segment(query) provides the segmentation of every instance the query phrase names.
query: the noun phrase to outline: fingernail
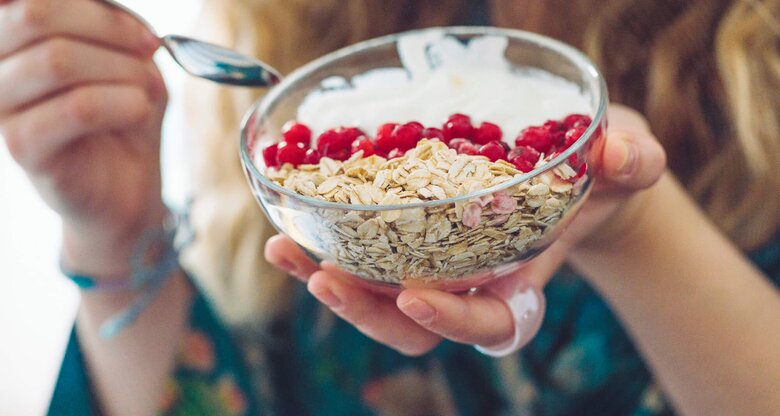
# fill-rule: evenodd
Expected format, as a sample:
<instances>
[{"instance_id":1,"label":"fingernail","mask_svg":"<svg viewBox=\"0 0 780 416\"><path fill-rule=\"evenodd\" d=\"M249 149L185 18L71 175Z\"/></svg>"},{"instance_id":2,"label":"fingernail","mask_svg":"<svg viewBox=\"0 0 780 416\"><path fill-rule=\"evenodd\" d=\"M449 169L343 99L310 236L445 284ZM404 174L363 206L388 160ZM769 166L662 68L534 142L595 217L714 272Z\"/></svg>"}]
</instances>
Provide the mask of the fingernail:
<instances>
[{"instance_id":1,"label":"fingernail","mask_svg":"<svg viewBox=\"0 0 780 416\"><path fill-rule=\"evenodd\" d=\"M436 310L432 306L425 302L416 298L414 298L409 301L399 306L404 313L413 319L424 324L432 322L436 314Z\"/></svg>"},{"instance_id":2,"label":"fingernail","mask_svg":"<svg viewBox=\"0 0 780 416\"><path fill-rule=\"evenodd\" d=\"M625 137L620 140L622 146L623 158L622 162L618 170L622 174L627 175L632 173L635 169L638 157L638 151L637 146L634 140L626 137Z\"/></svg>"},{"instance_id":3,"label":"fingernail","mask_svg":"<svg viewBox=\"0 0 780 416\"><path fill-rule=\"evenodd\" d=\"M329 289L323 289L316 292L311 292L314 297L327 306L333 309L340 307L342 303L340 299Z\"/></svg>"}]
</instances>

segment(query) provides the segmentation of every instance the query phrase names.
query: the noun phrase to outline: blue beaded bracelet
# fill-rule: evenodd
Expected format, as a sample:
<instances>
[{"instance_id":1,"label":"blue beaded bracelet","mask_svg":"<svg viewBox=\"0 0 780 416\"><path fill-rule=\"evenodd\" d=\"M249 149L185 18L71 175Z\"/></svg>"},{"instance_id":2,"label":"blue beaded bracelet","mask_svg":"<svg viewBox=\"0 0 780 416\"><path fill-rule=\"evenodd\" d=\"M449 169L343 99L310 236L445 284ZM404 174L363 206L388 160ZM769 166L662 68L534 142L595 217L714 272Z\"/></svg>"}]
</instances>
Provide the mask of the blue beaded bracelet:
<instances>
[{"instance_id":1,"label":"blue beaded bracelet","mask_svg":"<svg viewBox=\"0 0 780 416\"><path fill-rule=\"evenodd\" d=\"M166 280L178 266L179 252L191 243L194 238L194 233L191 229L187 213L189 209L185 209L181 214L171 216L174 221L167 221L165 225L157 229L150 230L144 233L133 249L130 261L131 276L127 280L112 282L101 282L97 279L77 273L72 272L61 266L62 273L78 287L84 291L103 293L118 293L142 290L136 299L124 310L111 317L100 326L100 336L105 339L112 339L125 328L135 322L140 314L157 296ZM154 247L162 245L162 250L159 261L151 265L146 265L144 260L148 252Z\"/></svg>"}]
</instances>

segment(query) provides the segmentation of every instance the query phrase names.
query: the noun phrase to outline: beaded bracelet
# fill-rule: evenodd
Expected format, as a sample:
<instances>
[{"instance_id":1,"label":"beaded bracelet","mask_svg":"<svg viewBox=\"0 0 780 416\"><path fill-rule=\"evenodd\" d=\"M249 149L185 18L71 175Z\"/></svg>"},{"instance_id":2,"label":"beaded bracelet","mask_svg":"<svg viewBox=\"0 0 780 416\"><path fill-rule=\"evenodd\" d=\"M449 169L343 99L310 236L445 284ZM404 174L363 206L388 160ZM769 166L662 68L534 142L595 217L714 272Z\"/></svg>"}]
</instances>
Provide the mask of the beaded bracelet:
<instances>
[{"instance_id":1,"label":"beaded bracelet","mask_svg":"<svg viewBox=\"0 0 780 416\"><path fill-rule=\"evenodd\" d=\"M167 279L179 265L179 253L194 240L194 232L189 221L190 200L183 210L177 213L169 210L170 214L162 226L145 232L133 248L130 259L131 274L129 279L111 282L106 282L68 270L61 264L61 272L82 291L100 293L122 293L143 290L128 307L105 321L100 327L99 334L103 339L112 339L124 329L136 321L140 314L158 295ZM148 266L144 260L149 251L161 246L162 251L157 262Z\"/></svg>"}]
</instances>

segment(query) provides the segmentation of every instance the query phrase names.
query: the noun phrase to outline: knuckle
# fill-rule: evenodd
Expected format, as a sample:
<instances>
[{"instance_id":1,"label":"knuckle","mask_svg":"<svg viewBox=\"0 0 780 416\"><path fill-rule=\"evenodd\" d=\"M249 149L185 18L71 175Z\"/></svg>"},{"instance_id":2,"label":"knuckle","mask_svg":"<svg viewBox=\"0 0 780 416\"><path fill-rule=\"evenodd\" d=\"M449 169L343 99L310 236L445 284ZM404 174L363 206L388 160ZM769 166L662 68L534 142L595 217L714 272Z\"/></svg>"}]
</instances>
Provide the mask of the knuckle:
<instances>
[{"instance_id":1,"label":"knuckle","mask_svg":"<svg viewBox=\"0 0 780 416\"><path fill-rule=\"evenodd\" d=\"M43 55L43 65L50 77L58 81L67 80L72 76L74 68L72 59L74 51L71 43L63 39L54 39L46 43Z\"/></svg>"},{"instance_id":2,"label":"knuckle","mask_svg":"<svg viewBox=\"0 0 780 416\"><path fill-rule=\"evenodd\" d=\"M37 28L43 28L47 26L49 18L49 6L40 0L25 0L20 3L19 21L24 25Z\"/></svg>"},{"instance_id":3,"label":"knuckle","mask_svg":"<svg viewBox=\"0 0 780 416\"><path fill-rule=\"evenodd\" d=\"M96 117L99 111L99 98L92 88L79 88L70 93L65 105L65 112L67 117L76 122L88 122Z\"/></svg>"},{"instance_id":4,"label":"knuckle","mask_svg":"<svg viewBox=\"0 0 780 416\"><path fill-rule=\"evenodd\" d=\"M145 93L139 89L132 89L128 98L124 104L124 111L128 122L133 123L143 121L151 113L151 105Z\"/></svg>"}]
</instances>

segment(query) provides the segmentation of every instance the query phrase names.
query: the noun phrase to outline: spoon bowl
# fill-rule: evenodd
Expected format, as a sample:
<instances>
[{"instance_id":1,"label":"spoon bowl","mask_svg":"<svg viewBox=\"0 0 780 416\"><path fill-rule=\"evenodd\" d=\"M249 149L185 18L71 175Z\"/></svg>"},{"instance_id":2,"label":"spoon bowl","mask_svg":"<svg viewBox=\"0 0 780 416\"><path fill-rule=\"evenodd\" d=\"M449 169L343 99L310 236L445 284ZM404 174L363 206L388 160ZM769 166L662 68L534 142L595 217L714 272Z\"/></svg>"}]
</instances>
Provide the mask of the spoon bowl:
<instances>
[{"instance_id":1,"label":"spoon bowl","mask_svg":"<svg viewBox=\"0 0 780 416\"><path fill-rule=\"evenodd\" d=\"M260 88L270 87L280 83L282 78L278 71L269 65L254 58L246 56L227 48L207 42L179 35L166 35L158 38L177 64L191 75L218 83L229 85ZM114 0L102 0L105 4L118 9L134 17L153 33L157 33L147 20L134 11Z\"/></svg>"}]
</instances>

